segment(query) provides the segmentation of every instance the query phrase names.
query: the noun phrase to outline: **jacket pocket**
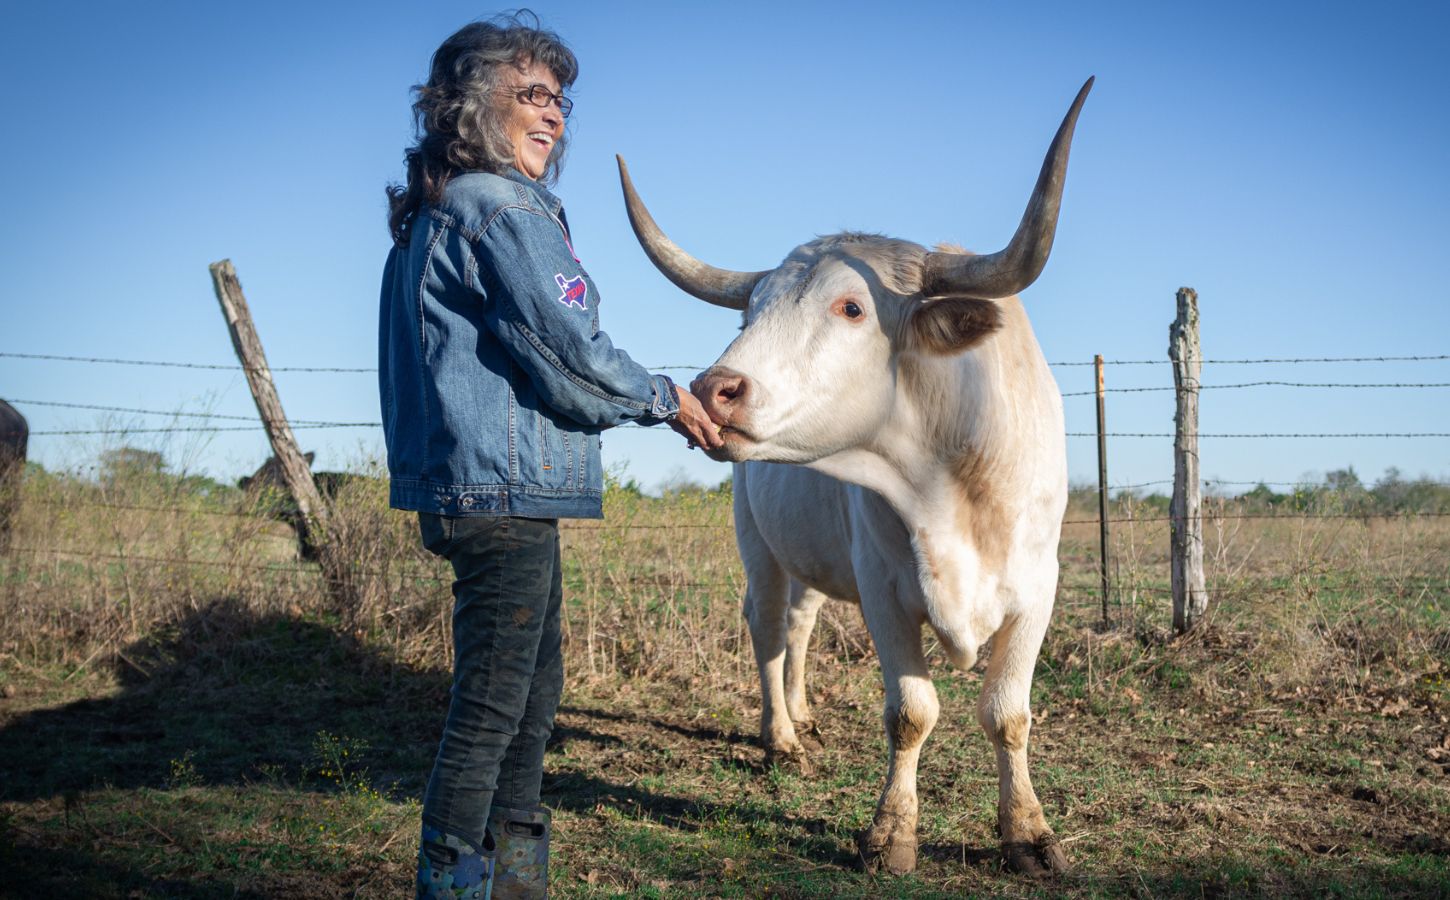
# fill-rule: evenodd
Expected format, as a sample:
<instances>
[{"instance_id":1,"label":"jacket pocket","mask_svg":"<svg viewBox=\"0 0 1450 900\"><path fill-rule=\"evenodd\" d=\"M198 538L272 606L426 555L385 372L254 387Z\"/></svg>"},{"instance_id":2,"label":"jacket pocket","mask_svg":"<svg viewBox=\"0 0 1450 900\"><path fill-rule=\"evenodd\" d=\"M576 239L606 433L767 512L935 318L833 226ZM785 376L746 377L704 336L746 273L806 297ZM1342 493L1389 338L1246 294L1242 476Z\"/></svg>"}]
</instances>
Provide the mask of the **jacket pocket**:
<instances>
[{"instance_id":1,"label":"jacket pocket","mask_svg":"<svg viewBox=\"0 0 1450 900\"><path fill-rule=\"evenodd\" d=\"M566 490L572 489L575 481L574 454L575 436L565 429L560 427L554 416L545 408L541 408L537 416L537 441L538 483L543 487Z\"/></svg>"},{"instance_id":2,"label":"jacket pocket","mask_svg":"<svg viewBox=\"0 0 1450 900\"><path fill-rule=\"evenodd\" d=\"M526 382L520 385L516 395L517 483L524 485L554 490L568 490L573 482L569 451L564 430L559 427L557 414L547 407Z\"/></svg>"},{"instance_id":3,"label":"jacket pocket","mask_svg":"<svg viewBox=\"0 0 1450 900\"><path fill-rule=\"evenodd\" d=\"M549 480L549 474L553 469L554 456L548 431L552 430L544 416L540 415L537 419L538 425L538 443L541 469L545 481Z\"/></svg>"}]
</instances>

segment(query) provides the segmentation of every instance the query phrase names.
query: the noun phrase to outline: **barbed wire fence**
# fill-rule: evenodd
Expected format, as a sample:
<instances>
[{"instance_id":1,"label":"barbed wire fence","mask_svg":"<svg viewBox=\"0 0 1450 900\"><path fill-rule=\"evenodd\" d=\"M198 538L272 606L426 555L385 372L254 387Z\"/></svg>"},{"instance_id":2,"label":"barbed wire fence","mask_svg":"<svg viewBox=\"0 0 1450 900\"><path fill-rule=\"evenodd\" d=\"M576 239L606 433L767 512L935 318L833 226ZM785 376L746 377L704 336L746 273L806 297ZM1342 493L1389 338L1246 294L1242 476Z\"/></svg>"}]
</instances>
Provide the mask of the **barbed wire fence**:
<instances>
[{"instance_id":1,"label":"barbed wire fence","mask_svg":"<svg viewBox=\"0 0 1450 900\"><path fill-rule=\"evenodd\" d=\"M117 406L53 399L1 398L20 408L61 409L170 419L172 424L99 428L56 428L29 431L32 437L109 436L123 440L130 435L184 433L259 432L265 430L255 416ZM40 547L11 546L10 551L31 555L55 555L148 565L236 567L281 573L318 575L317 565L265 564L92 552ZM1305 390L1433 390L1450 388L1450 381L1304 381L1264 379L1196 385L1197 391L1238 391L1272 387ZM0 351L0 359L59 362L87 365L244 372L247 367L234 363L210 363ZM1450 354L1324 357L1213 358L1200 360L1206 366L1401 363L1429 363L1450 361ZM1433 431L1253 432L1197 432L1191 437L1211 439L1440 439L1450 437L1450 432ZM1450 511L1425 510L1384 513L1321 512L1298 508L1289 512L1216 512L1214 520L1269 520L1435 519L1450 516ZM144 512L254 518L262 513L254 511L100 501L70 502L66 505ZM726 535L734 530L731 523L622 523L572 523L568 529L579 532L622 532L634 530L707 529ZM1153 524L1173 522L1169 514L1065 517L1063 525ZM1209 478L1201 481L1206 488L1286 488L1297 490L1315 487L1307 482L1235 481ZM329 366L271 366L270 372L335 375L376 374L376 368ZM381 422L298 419L290 424L297 429L381 429ZM1178 432L1071 432L1065 435L1072 438L1176 438ZM1107 485L1105 489L1121 494L1174 485L1170 479ZM1176 386L1102 387L1102 394L1166 393L1182 390ZM1102 362L1105 367L1169 366L1168 359L1117 359ZM701 371L706 365L669 364L650 367L651 371ZM690 582L684 587L738 589L738 582ZM1055 368L1093 367L1095 361L1063 360L1048 363ZM1145 584L1132 588L1150 594L1170 594L1169 586ZM1098 396L1097 390L1063 392L1066 399ZM1420 479L1417 484L1450 489L1450 483ZM417 571L408 577L439 581L435 575ZM354 575L379 575L384 573L358 570ZM215 422L253 423L221 426ZM649 433L670 434L660 429Z\"/></svg>"}]
</instances>

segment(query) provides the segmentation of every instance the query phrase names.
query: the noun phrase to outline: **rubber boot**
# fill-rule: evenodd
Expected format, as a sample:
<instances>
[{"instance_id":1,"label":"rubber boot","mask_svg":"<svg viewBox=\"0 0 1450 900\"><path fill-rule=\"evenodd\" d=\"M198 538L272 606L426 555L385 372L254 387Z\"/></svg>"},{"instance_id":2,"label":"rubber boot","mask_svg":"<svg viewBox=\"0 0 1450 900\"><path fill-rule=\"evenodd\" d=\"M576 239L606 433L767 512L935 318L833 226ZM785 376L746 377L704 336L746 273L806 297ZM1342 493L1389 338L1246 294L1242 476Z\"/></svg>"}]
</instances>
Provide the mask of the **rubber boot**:
<instances>
[{"instance_id":1,"label":"rubber boot","mask_svg":"<svg viewBox=\"0 0 1450 900\"><path fill-rule=\"evenodd\" d=\"M493 900L536 900L547 897L549 848L551 815L547 809L515 810L495 807L491 810L488 827L496 842L496 862L493 879Z\"/></svg>"},{"instance_id":2,"label":"rubber boot","mask_svg":"<svg viewBox=\"0 0 1450 900\"><path fill-rule=\"evenodd\" d=\"M475 849L465 841L424 824L422 830L416 886L416 900L489 900L495 864L495 848L492 836L485 832L483 850Z\"/></svg>"}]
</instances>

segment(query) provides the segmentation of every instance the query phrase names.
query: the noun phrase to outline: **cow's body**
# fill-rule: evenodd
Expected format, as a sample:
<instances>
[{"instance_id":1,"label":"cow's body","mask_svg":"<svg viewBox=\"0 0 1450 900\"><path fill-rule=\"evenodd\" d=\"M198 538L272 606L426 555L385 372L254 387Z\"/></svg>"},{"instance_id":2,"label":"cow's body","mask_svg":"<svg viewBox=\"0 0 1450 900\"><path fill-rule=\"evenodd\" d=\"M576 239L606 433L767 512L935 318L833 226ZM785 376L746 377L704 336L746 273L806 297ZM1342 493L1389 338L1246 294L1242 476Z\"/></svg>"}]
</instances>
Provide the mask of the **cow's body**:
<instances>
[{"instance_id":1,"label":"cow's body","mask_svg":"<svg viewBox=\"0 0 1450 900\"><path fill-rule=\"evenodd\" d=\"M892 760L875 823L861 840L863 859L902 872L914 865L917 810L914 781L917 757L938 716L938 705L922 649L922 626L930 626L957 667L972 667L981 643L996 638L979 703L979 719L1001 754L1003 841L1025 869L1050 835L1027 773L1028 698L1034 662L1052 610L1058 568L1056 550L1068 492L1060 396L1017 301L1012 298L1003 328L990 340L960 356L909 362L933 372L897 373L896 419L885 433L932 438L911 453L878 453L865 465L858 451L806 467L747 461L735 464L736 535L748 578L746 610L763 685L762 739L769 756L809 767L797 730L814 722L805 691L806 648L819 607L826 597L859 603L882 665ZM994 397L1004 390L1029 395L1009 422L993 421ZM889 475L870 475L888 454L896 463ZM1010 371L1019 379L1008 387L997 378ZM958 401L976 395L983 409ZM847 483L823 472L846 475L859 483ZM982 448L957 455L957 447Z\"/></svg>"},{"instance_id":2,"label":"cow's body","mask_svg":"<svg viewBox=\"0 0 1450 900\"><path fill-rule=\"evenodd\" d=\"M827 595L859 603L880 659L885 691L883 718L890 754L887 778L872 824L858 839L866 867L906 873L916 865L917 758L940 713L922 645L922 626L933 629L953 665L971 668L983 643L992 645L976 715L996 750L999 779L999 827L1005 856L1012 868L1032 874L1064 869L1067 861L1044 817L1028 771L1029 697L1034 664L1051 614L1058 575L1057 549L1068 492L1061 397L1016 293L1038 276L1051 248L1072 130L1092 80L1081 91L1054 140L1017 233L1005 250L985 257L855 232L829 236L798 247L773 271L737 274L705 265L667 241L644 209L620 165L632 223L649 257L673 282L701 299L744 311L742 333L692 386L725 442L710 455L735 462L736 533L748 579L746 610L763 689L762 739L769 757L805 761L796 725L812 721L804 687L804 654L819 607Z\"/></svg>"},{"instance_id":3,"label":"cow's body","mask_svg":"<svg viewBox=\"0 0 1450 900\"><path fill-rule=\"evenodd\" d=\"M12 526L20 501L20 485L27 453L29 431L27 422L21 414L5 401L0 400L0 554L8 551Z\"/></svg>"}]
</instances>

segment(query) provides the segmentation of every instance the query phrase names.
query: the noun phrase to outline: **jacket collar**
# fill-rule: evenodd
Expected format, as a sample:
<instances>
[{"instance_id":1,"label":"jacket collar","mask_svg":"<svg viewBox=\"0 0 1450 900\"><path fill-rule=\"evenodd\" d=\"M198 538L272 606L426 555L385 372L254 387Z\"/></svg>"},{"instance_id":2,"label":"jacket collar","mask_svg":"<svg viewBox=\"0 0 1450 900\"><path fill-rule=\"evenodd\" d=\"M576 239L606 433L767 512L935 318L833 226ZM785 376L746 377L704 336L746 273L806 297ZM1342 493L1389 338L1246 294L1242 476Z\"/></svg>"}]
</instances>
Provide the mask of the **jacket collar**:
<instances>
[{"instance_id":1,"label":"jacket collar","mask_svg":"<svg viewBox=\"0 0 1450 900\"><path fill-rule=\"evenodd\" d=\"M562 201L536 181L528 177L512 167L508 167L501 174L505 177L518 183L533 191L552 214L559 217L562 213Z\"/></svg>"}]
</instances>

